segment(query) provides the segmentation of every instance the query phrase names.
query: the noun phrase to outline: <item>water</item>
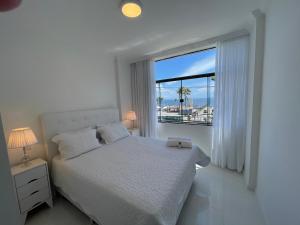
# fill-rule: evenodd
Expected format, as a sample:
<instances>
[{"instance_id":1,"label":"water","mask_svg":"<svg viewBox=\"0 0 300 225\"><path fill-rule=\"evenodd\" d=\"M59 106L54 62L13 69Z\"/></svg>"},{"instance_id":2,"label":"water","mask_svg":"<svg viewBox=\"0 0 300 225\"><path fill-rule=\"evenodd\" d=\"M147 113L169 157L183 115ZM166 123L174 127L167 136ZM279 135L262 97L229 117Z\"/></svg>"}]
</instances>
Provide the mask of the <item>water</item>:
<instances>
[{"instance_id":1,"label":"water","mask_svg":"<svg viewBox=\"0 0 300 225\"><path fill-rule=\"evenodd\" d=\"M206 99L208 98L194 98L189 100L191 104L194 108L198 108L203 107L208 105L213 106L213 102L214 98ZM161 107L168 106L178 106L179 104L179 103L178 99L163 99L161 103ZM185 105L185 102L182 104Z\"/></svg>"}]
</instances>

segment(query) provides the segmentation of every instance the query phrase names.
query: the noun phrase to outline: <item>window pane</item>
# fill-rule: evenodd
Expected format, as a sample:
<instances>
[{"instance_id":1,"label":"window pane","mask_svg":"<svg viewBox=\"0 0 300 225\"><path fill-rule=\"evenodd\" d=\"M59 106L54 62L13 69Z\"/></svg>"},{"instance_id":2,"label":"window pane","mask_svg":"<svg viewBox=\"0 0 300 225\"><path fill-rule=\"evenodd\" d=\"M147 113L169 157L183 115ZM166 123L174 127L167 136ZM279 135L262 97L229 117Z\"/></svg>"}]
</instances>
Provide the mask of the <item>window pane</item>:
<instances>
[{"instance_id":1,"label":"window pane","mask_svg":"<svg viewBox=\"0 0 300 225\"><path fill-rule=\"evenodd\" d=\"M209 77L208 80L208 124L212 124L213 120L214 104L214 99L215 83L215 76L211 77Z\"/></svg>"},{"instance_id":2,"label":"window pane","mask_svg":"<svg viewBox=\"0 0 300 225\"><path fill-rule=\"evenodd\" d=\"M184 100L182 113L183 115L183 120L184 122L195 123L204 123L206 124L208 120L207 117L208 104L207 100L208 92L207 84L208 78L196 78L198 79L184 80L182 82L182 88L183 94L182 92L183 100Z\"/></svg>"},{"instance_id":3,"label":"window pane","mask_svg":"<svg viewBox=\"0 0 300 225\"><path fill-rule=\"evenodd\" d=\"M201 74L214 73L215 71L215 66L216 48L205 50L188 54L175 57L158 61L156 61L154 65L154 69L156 80L169 79L169 78L182 77Z\"/></svg>"},{"instance_id":4,"label":"window pane","mask_svg":"<svg viewBox=\"0 0 300 225\"><path fill-rule=\"evenodd\" d=\"M180 113L180 96L178 92L178 89L179 91L181 85L181 81L175 81L173 82L167 82L161 83L156 85L157 95L157 109L158 121L161 122L180 122L182 121Z\"/></svg>"},{"instance_id":5,"label":"window pane","mask_svg":"<svg viewBox=\"0 0 300 225\"><path fill-rule=\"evenodd\" d=\"M213 114L215 79L214 75L215 71L215 66L216 48L200 51L161 60L155 62L154 66L157 83L157 114L159 122L199 124L211 125L213 120Z\"/></svg>"}]
</instances>

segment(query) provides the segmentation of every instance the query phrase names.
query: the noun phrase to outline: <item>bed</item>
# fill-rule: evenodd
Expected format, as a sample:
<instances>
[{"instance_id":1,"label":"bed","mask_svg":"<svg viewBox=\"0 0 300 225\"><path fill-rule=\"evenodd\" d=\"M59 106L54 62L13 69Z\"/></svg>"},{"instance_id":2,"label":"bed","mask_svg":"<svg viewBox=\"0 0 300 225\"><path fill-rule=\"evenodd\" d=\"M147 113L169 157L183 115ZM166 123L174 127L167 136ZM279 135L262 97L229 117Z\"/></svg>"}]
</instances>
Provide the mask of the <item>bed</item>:
<instances>
[{"instance_id":1,"label":"bed","mask_svg":"<svg viewBox=\"0 0 300 225\"><path fill-rule=\"evenodd\" d=\"M51 166L51 172L52 182L58 191L92 219L99 224L108 225L175 225L192 184L195 173L195 163L200 163L208 159L196 145L191 149L179 149L167 147L165 141L155 139L131 136L122 139L116 142L91 151L69 160L62 160L58 154L56 147L50 140L57 133L80 128L119 121L119 114L117 109L111 108L107 109L86 110L61 113L50 113L42 115L42 121L49 165Z\"/></svg>"}]
</instances>

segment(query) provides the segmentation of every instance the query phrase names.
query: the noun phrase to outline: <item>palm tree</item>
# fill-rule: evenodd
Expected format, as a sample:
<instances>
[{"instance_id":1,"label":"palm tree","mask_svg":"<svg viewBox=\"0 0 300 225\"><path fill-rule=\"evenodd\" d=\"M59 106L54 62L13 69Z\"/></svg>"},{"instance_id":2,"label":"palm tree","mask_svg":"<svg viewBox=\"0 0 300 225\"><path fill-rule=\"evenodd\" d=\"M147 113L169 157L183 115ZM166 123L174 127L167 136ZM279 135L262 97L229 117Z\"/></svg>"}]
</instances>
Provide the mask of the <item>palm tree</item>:
<instances>
[{"instance_id":1,"label":"palm tree","mask_svg":"<svg viewBox=\"0 0 300 225\"><path fill-rule=\"evenodd\" d=\"M158 98L157 96L157 103L160 107L163 100L163 97L159 96Z\"/></svg>"},{"instance_id":2,"label":"palm tree","mask_svg":"<svg viewBox=\"0 0 300 225\"><path fill-rule=\"evenodd\" d=\"M185 87L181 87L177 90L178 96L179 94L179 98L180 100L182 96L184 96L185 108L187 108L187 106L188 96L191 95L191 90L189 88Z\"/></svg>"}]
</instances>

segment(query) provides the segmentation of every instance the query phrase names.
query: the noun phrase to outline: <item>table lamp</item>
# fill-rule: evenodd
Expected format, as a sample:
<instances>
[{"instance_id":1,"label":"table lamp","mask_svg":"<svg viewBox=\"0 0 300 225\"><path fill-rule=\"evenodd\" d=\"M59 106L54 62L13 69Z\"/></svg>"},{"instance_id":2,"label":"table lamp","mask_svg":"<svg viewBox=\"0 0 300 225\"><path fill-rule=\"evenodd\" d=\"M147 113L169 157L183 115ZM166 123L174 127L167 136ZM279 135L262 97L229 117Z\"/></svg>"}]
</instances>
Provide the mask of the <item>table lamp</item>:
<instances>
[{"instance_id":1,"label":"table lamp","mask_svg":"<svg viewBox=\"0 0 300 225\"><path fill-rule=\"evenodd\" d=\"M126 119L132 121L132 128L134 128L134 122L136 119L136 113L133 111L129 111L126 116Z\"/></svg>"},{"instance_id":2,"label":"table lamp","mask_svg":"<svg viewBox=\"0 0 300 225\"><path fill-rule=\"evenodd\" d=\"M8 148L11 149L18 149L22 148L24 155L23 160L24 166L30 165L29 164L29 157L27 153L27 148L31 146L32 145L37 143L37 140L35 135L31 128L27 127L25 128L23 128L13 129L10 134L8 142Z\"/></svg>"}]
</instances>

